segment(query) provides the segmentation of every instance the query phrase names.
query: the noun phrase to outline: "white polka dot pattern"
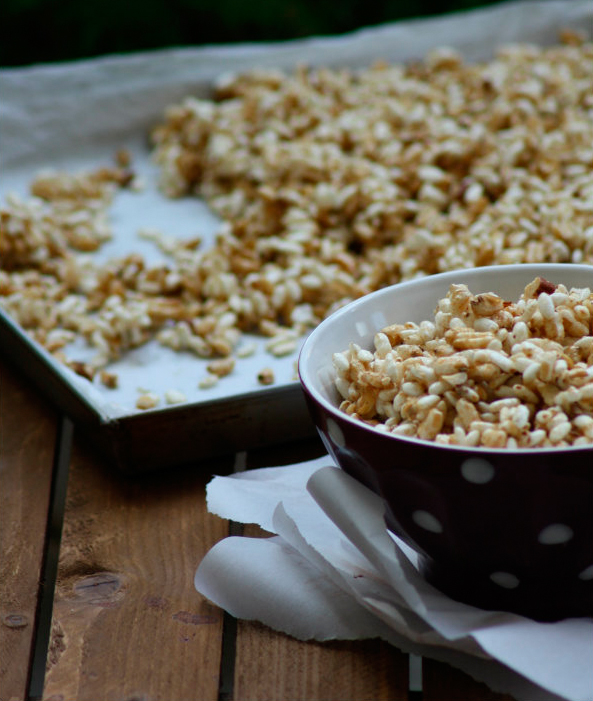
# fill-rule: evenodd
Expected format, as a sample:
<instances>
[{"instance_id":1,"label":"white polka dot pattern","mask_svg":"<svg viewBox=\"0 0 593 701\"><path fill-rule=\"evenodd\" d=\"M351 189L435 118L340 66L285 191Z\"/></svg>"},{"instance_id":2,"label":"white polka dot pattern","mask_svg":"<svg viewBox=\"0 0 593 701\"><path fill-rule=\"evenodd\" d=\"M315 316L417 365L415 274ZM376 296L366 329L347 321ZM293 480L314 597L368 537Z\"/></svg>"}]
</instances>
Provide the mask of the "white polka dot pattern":
<instances>
[{"instance_id":1,"label":"white polka dot pattern","mask_svg":"<svg viewBox=\"0 0 593 701\"><path fill-rule=\"evenodd\" d=\"M574 536L573 530L565 524L558 523L556 524L552 524L543 529L538 536L538 541L542 544L550 545L566 543Z\"/></svg>"},{"instance_id":2,"label":"white polka dot pattern","mask_svg":"<svg viewBox=\"0 0 593 701\"><path fill-rule=\"evenodd\" d=\"M417 525L426 530L435 533L442 533L443 528L439 520L434 516L428 512L423 510L418 510L413 512L412 517L413 520Z\"/></svg>"},{"instance_id":3,"label":"white polka dot pattern","mask_svg":"<svg viewBox=\"0 0 593 701\"><path fill-rule=\"evenodd\" d=\"M495 471L493 466L487 461L481 458L469 458L462 463L461 468L462 476L468 481L475 484L484 484L490 481L494 477Z\"/></svg>"},{"instance_id":4,"label":"white polka dot pattern","mask_svg":"<svg viewBox=\"0 0 593 701\"><path fill-rule=\"evenodd\" d=\"M586 581L593 580L593 564L583 570L578 576L578 578L584 581Z\"/></svg>"},{"instance_id":5,"label":"white polka dot pattern","mask_svg":"<svg viewBox=\"0 0 593 701\"><path fill-rule=\"evenodd\" d=\"M490 576L491 581L501 587L507 589L514 589L520 584L519 580L516 576L511 573L502 571L496 571L498 572L493 572Z\"/></svg>"}]
</instances>

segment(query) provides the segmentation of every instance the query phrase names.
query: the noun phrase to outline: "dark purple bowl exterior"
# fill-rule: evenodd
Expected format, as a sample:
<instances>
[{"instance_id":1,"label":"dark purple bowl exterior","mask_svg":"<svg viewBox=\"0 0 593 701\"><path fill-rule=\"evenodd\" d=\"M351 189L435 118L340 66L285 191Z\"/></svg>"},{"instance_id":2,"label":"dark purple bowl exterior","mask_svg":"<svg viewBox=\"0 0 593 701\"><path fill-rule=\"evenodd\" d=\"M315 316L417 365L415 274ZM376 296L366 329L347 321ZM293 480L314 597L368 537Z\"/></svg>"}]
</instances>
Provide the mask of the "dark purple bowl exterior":
<instances>
[{"instance_id":1,"label":"dark purple bowl exterior","mask_svg":"<svg viewBox=\"0 0 593 701\"><path fill-rule=\"evenodd\" d=\"M324 444L339 466L385 500L387 526L422 555L424 573L432 584L455 599L487 609L512 611L540 620L556 620L568 617L593 615L593 450L542 451L536 462L517 452L489 452L482 457L477 450L445 449L435 444L399 440L332 414L316 402L305 387L305 394L310 411ZM471 472L478 465L477 476Z\"/></svg>"}]
</instances>

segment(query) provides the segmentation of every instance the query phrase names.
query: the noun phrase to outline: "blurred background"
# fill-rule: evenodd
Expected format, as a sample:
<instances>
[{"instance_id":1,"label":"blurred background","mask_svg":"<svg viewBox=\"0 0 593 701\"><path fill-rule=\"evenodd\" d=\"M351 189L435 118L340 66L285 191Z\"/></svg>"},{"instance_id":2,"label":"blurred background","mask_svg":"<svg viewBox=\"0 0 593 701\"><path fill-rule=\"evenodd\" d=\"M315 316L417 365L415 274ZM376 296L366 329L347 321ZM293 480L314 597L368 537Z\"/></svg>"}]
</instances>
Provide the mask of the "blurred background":
<instances>
[{"instance_id":1,"label":"blurred background","mask_svg":"<svg viewBox=\"0 0 593 701\"><path fill-rule=\"evenodd\" d=\"M19 66L42 62L65 61L108 54L147 50L166 47L252 41L277 41L316 35L340 34L362 27L403 19L461 11L480 6L496 4L502 0L119 0L1 0L0 5L0 25L3 29L0 44L0 66Z\"/></svg>"}]
</instances>

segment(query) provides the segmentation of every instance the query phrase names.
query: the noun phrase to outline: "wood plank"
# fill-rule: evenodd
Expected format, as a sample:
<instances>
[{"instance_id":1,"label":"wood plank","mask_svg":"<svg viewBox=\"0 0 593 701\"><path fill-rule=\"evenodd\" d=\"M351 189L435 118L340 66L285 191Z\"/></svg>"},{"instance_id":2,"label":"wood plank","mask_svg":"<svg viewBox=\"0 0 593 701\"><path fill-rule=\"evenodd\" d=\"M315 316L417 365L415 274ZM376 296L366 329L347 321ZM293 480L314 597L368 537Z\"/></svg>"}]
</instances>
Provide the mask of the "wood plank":
<instances>
[{"instance_id":1,"label":"wood plank","mask_svg":"<svg viewBox=\"0 0 593 701\"><path fill-rule=\"evenodd\" d=\"M257 622L237 621L237 632L233 701L309 701L313 699L317 701L403 701L407 699L408 679L408 656L380 640L319 642L311 641L303 642L272 630ZM250 451L245 461L248 469L294 463L316 458L326 453L319 438L287 445L272 447L258 451ZM258 527L250 524L243 527L242 532L247 537L267 537L267 533Z\"/></svg>"},{"instance_id":2,"label":"wood plank","mask_svg":"<svg viewBox=\"0 0 593 701\"><path fill-rule=\"evenodd\" d=\"M408 699L408 655L377 641L368 642L320 644L299 642L270 630L259 624L240 621L237 628L237 648L234 701L278 701L289 698L293 701L309 699L352 699L358 701L365 699ZM511 696L496 694L459 670L434 660L424 659L422 665L423 701L513 701ZM325 454L321 442L310 441L256 452L252 451L247 455L247 468L253 468L302 461ZM251 525L243 527L243 534L252 537L261 537L267 535L257 527Z\"/></svg>"},{"instance_id":3,"label":"wood plank","mask_svg":"<svg viewBox=\"0 0 593 701\"><path fill-rule=\"evenodd\" d=\"M407 701L408 677L408 656L380 640L318 642L297 640L256 622L237 621L237 632L233 701L312 701ZM270 535L257 526L250 524L243 527L242 532L246 537L266 537Z\"/></svg>"},{"instance_id":4,"label":"wood plank","mask_svg":"<svg viewBox=\"0 0 593 701\"><path fill-rule=\"evenodd\" d=\"M501 694L491 691L486 685L475 680L465 673L445 663L423 658L423 701L514 701L514 697L507 694Z\"/></svg>"},{"instance_id":5,"label":"wood plank","mask_svg":"<svg viewBox=\"0 0 593 701\"><path fill-rule=\"evenodd\" d=\"M55 701L127 701L131 699L195 699L214 701L218 694L223 614L195 591L192 581L196 566L208 549L228 533L228 523L207 513L204 487L214 469L192 468L131 478L112 471L86 448L81 439L75 440L66 505L44 699ZM232 466L216 464L215 470L228 470Z\"/></svg>"},{"instance_id":6,"label":"wood plank","mask_svg":"<svg viewBox=\"0 0 593 701\"><path fill-rule=\"evenodd\" d=\"M36 624L36 615L40 586L51 485L57 422L55 411L46 403L13 367L0 358L0 474L2 482L0 493L0 550L2 554L0 566L0 700L24 699L27 689Z\"/></svg>"},{"instance_id":7,"label":"wood plank","mask_svg":"<svg viewBox=\"0 0 593 701\"><path fill-rule=\"evenodd\" d=\"M320 701L407 701L408 677L408 656L379 640L323 642L302 642L253 622L238 621L233 701Z\"/></svg>"}]
</instances>

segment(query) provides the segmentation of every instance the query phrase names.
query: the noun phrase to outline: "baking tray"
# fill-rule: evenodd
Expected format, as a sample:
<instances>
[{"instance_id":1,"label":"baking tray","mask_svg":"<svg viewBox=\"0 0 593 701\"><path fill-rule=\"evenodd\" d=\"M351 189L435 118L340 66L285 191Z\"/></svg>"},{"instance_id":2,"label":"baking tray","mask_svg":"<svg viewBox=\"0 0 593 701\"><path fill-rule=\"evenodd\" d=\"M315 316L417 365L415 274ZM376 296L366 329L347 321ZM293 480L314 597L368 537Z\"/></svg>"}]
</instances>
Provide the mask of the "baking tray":
<instances>
[{"instance_id":1,"label":"baking tray","mask_svg":"<svg viewBox=\"0 0 593 701\"><path fill-rule=\"evenodd\" d=\"M168 200L158 192L156 167L151 163L146 134L162 120L164 109L188 95L209 97L213 82L222 74L257 67L275 67L289 70L304 61L310 65L364 67L378 59L401 61L420 59L434 46L448 45L459 49L467 61L489 59L500 44L519 41L549 44L557 42L559 28L581 29L591 24L592 11L590 0L548 0L506 3L464 13L369 28L340 37L311 39L274 44L252 44L167 50L69 63L0 71L0 147L1 151L0 198L10 191L24 195L34 174L49 167L76 172L109 164L118 148L131 151L134 169L147 184L143 192L118 194L112 212L114 239L96 255L104 258L136 250L150 263L159 254L154 244L138 239L135 232L142 227L160 228L167 234L181 237L200 234L206 247L216 228L216 219L196 197ZM0 310L0 353L22 369L109 457L115 467L129 473L139 473L315 435L295 373L296 353L276 359L265 351L263 339L256 339L260 349L251 357L238 361L234 373L206 391L196 388L207 363L193 356L173 353L152 343L126 356L118 372L122 381L119 390L107 390L80 377L58 362ZM179 389L188 396L188 402L139 412L131 401L141 387L161 395L168 389ZM264 367L272 367L277 381L266 388L257 383L257 372Z\"/></svg>"},{"instance_id":2,"label":"baking tray","mask_svg":"<svg viewBox=\"0 0 593 701\"><path fill-rule=\"evenodd\" d=\"M266 339L245 334L241 343L256 344L257 350L252 356L237 360L235 371L210 388L200 389L199 383L206 373L207 361L187 352L178 353L153 341L129 352L108 367L120 378L117 388L109 389L101 384L97 376L92 383L59 362L11 319L4 311L0 310L0 352L19 368L104 451L114 466L126 472L142 472L209 459L213 457L315 435L296 376L297 352L277 359L265 350ZM110 209L115 237L92 256L103 260L136 251L149 263L156 263L163 257L154 244L136 236L137 229L151 225L179 238L200 232L206 247L218 224L203 203L192 197L170 201L157 190L157 170L150 162L147 149L130 138L123 138L105 146L50 160L53 166L75 172L107 162L115 146L126 147L133 155L134 170L147 186L139 193L121 191ZM16 168L2 175L7 191L25 192L33 170ZM144 411L136 409L135 402L140 393L151 392L161 398L157 408ZM66 353L71 359L88 361L95 352L79 344ZM175 405L165 405L164 396L169 389L183 392L188 401ZM271 368L276 379L273 385L261 386L256 377L264 367Z\"/></svg>"},{"instance_id":3,"label":"baking tray","mask_svg":"<svg viewBox=\"0 0 593 701\"><path fill-rule=\"evenodd\" d=\"M177 405L155 410L116 417L105 416L100 412L76 377L67 377L69 373L41 348L24 336L21 330L6 314L0 314L0 346L2 355L23 370L51 401L70 417L92 443L110 460L113 467L129 474L144 472L204 461L208 459L250 449L313 436L315 432L306 409L300 386L297 382L265 389L193 404Z\"/></svg>"}]
</instances>

